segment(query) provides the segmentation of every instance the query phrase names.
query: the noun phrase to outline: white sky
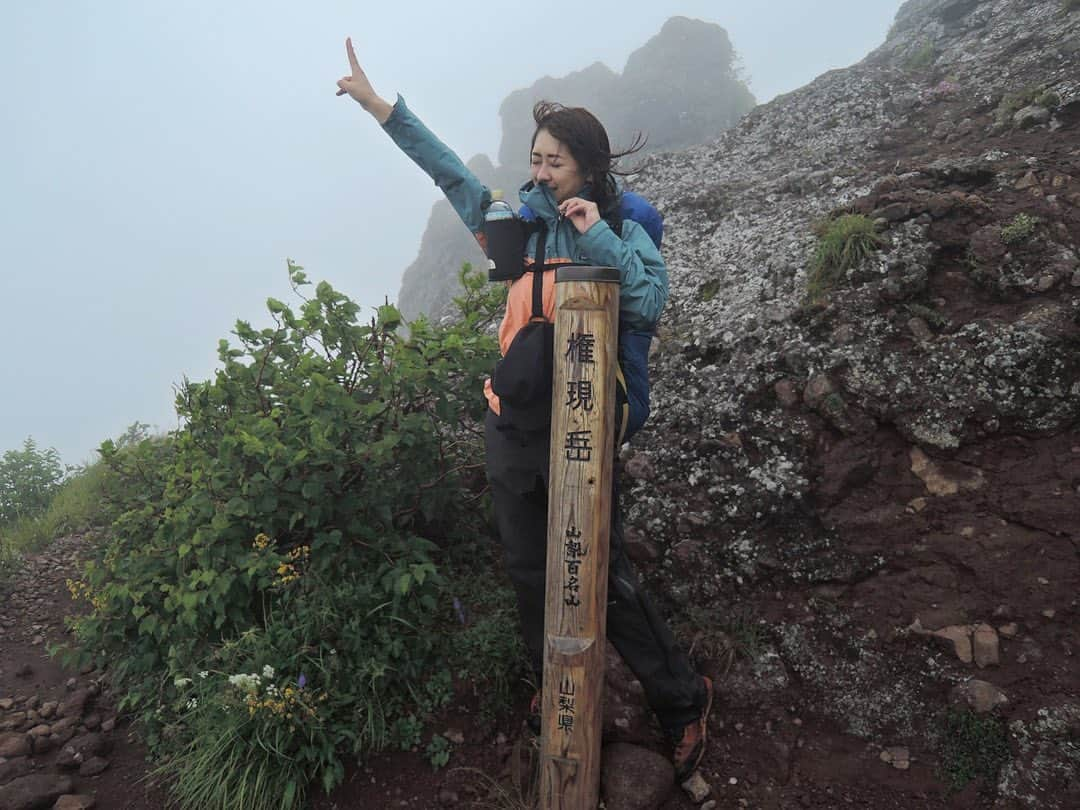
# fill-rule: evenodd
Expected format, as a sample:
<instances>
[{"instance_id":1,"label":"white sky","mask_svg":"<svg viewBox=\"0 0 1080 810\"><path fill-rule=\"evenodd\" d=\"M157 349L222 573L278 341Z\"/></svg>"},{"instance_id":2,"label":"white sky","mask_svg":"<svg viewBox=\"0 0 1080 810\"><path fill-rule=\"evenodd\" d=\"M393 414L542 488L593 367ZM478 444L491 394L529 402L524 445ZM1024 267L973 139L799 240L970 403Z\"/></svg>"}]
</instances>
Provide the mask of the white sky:
<instances>
[{"instance_id":1,"label":"white sky","mask_svg":"<svg viewBox=\"0 0 1080 810\"><path fill-rule=\"evenodd\" d=\"M395 298L403 269L414 259L436 190L351 99L334 97L335 81L347 71L342 41L349 34L376 89L391 101L396 91L464 160L481 151L495 157L499 138L498 106L509 93L545 75L560 76L601 60L615 71L673 15L685 15L725 26L760 102L796 88L828 69L850 65L882 42L901 0L776 0L763 4L736 0L517 4L490 2L348 2L80 0L10 1L0 7L0 251L0 452L19 447L26 436L58 449L67 464L90 460L97 445L138 419L166 430L176 426L172 385L184 376L205 380L215 368L217 343L240 317L262 326L267 296L290 300L285 266L288 256L367 307Z\"/></svg>"}]
</instances>

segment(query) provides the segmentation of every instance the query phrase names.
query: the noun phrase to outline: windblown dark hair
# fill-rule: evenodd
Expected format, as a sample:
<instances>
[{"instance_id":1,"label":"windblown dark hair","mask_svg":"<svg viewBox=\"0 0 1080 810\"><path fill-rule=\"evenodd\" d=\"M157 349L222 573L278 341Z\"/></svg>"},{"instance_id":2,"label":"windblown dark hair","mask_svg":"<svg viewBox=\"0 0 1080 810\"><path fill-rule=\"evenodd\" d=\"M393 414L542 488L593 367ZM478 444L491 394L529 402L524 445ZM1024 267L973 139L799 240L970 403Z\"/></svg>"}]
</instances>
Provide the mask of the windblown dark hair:
<instances>
[{"instance_id":1,"label":"windblown dark hair","mask_svg":"<svg viewBox=\"0 0 1080 810\"><path fill-rule=\"evenodd\" d=\"M608 218L618 211L618 195L614 177L630 173L618 169L616 165L619 159L637 152L644 147L647 139L637 133L631 146L626 151L612 152L608 135L603 125L591 112L581 107L566 107L557 103L541 100L533 107L533 115L536 126L532 139L531 146L535 144L536 137L541 130L546 130L556 139L565 145L579 166L586 180L592 187L592 195L602 216Z\"/></svg>"}]
</instances>

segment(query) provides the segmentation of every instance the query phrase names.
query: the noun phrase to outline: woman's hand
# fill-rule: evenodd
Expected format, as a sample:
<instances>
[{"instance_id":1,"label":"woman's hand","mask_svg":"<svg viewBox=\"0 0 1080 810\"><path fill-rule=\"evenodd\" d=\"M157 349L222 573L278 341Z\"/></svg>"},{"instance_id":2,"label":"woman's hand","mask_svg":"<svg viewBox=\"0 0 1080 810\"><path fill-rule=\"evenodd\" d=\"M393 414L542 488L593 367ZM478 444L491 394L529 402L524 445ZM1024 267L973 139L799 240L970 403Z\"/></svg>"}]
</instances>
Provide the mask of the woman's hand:
<instances>
[{"instance_id":1,"label":"woman's hand","mask_svg":"<svg viewBox=\"0 0 1080 810\"><path fill-rule=\"evenodd\" d=\"M336 95L349 95L377 119L380 124L385 123L392 110L392 105L377 95L357 59L350 38L346 38L346 50L352 73L343 77L337 82L338 90Z\"/></svg>"},{"instance_id":2,"label":"woman's hand","mask_svg":"<svg viewBox=\"0 0 1080 810\"><path fill-rule=\"evenodd\" d=\"M601 219L597 203L577 197L571 197L559 204L558 209L563 216L570 220L579 233L584 233Z\"/></svg>"}]
</instances>

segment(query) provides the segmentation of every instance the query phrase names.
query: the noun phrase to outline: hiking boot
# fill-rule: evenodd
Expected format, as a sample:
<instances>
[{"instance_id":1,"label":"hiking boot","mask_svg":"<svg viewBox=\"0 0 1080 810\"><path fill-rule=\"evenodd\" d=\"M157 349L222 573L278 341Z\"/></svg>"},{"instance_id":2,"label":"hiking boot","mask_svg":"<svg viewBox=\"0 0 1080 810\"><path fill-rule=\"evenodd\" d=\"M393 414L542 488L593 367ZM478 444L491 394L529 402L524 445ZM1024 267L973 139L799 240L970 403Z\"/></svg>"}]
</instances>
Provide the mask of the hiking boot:
<instances>
[{"instance_id":1,"label":"hiking boot","mask_svg":"<svg viewBox=\"0 0 1080 810\"><path fill-rule=\"evenodd\" d=\"M681 732L673 735L674 748L673 759L677 782L681 783L687 779L699 765L705 753L707 740L707 724L713 701L713 685L711 679L703 676L706 692L706 703L698 719L685 726Z\"/></svg>"},{"instance_id":2,"label":"hiking boot","mask_svg":"<svg viewBox=\"0 0 1080 810\"><path fill-rule=\"evenodd\" d=\"M535 736L540 736L542 732L542 720L541 713L542 709L541 696L541 691L537 690L531 699L525 721L528 728Z\"/></svg>"}]
</instances>

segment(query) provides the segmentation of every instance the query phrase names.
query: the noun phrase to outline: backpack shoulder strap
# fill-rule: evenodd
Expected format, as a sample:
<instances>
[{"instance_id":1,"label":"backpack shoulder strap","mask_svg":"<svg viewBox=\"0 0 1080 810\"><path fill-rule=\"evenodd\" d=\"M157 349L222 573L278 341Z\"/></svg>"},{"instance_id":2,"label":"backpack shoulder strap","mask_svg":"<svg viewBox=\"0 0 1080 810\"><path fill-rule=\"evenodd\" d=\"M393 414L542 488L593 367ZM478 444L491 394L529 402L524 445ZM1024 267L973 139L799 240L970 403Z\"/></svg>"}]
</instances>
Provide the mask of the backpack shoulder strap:
<instances>
[{"instance_id":1,"label":"backpack shoulder strap","mask_svg":"<svg viewBox=\"0 0 1080 810\"><path fill-rule=\"evenodd\" d=\"M546 240L548 228L544 220L535 220L529 223L530 229L534 226L537 234L537 243L533 269L532 302L532 319L545 319L543 308L543 276L546 269Z\"/></svg>"}]
</instances>

